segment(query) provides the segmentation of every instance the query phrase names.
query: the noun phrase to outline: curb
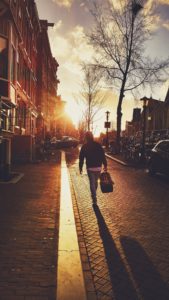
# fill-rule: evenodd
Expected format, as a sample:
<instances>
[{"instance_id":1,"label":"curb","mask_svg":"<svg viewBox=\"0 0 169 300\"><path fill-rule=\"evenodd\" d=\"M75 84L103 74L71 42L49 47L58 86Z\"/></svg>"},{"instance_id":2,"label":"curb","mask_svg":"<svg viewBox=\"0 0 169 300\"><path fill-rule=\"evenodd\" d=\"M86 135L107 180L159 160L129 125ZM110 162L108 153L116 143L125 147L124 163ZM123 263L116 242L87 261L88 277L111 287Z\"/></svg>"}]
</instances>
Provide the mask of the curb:
<instances>
[{"instance_id":1,"label":"curb","mask_svg":"<svg viewBox=\"0 0 169 300\"><path fill-rule=\"evenodd\" d=\"M74 214L69 179L68 174L68 170L65 159L65 152L61 151L61 183L60 206L59 236L58 256L57 277L57 298L55 299L62 300L78 300L76 299L87 300L83 273L77 234Z\"/></svg>"},{"instance_id":2,"label":"curb","mask_svg":"<svg viewBox=\"0 0 169 300\"><path fill-rule=\"evenodd\" d=\"M0 184L6 184L4 185L9 184L14 184L18 182L24 175L24 173L17 173L11 172L10 175L11 173L12 177L10 180L6 181L1 181L0 179Z\"/></svg>"}]
</instances>

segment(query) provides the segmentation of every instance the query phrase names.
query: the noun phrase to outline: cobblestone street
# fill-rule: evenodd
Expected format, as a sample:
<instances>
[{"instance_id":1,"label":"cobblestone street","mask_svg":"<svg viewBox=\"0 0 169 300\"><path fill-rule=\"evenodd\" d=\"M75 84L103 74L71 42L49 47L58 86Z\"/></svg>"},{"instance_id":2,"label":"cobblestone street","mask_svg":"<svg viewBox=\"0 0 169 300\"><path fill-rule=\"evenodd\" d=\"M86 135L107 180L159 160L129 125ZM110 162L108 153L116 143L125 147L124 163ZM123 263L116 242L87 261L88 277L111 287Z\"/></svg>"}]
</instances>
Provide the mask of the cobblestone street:
<instances>
[{"instance_id":1,"label":"cobblestone street","mask_svg":"<svg viewBox=\"0 0 169 300\"><path fill-rule=\"evenodd\" d=\"M169 299L169 257L168 252L169 242L169 238L168 234L169 230L169 183L167 179L161 176L151 177L142 169L128 168L108 159L109 170L115 183L114 192L110 194L102 194L99 187L98 194L98 206L94 211L91 202L87 175L85 171L82 176L79 175L78 166L78 162L74 157L74 161L68 160L71 180L75 195L75 205L80 217L79 223L82 233L78 230L79 240L82 247L80 248L87 288L88 292L96 291L97 299L130 299L154 299L165 300ZM92 287L89 283L91 278L93 278L94 286Z\"/></svg>"}]
</instances>

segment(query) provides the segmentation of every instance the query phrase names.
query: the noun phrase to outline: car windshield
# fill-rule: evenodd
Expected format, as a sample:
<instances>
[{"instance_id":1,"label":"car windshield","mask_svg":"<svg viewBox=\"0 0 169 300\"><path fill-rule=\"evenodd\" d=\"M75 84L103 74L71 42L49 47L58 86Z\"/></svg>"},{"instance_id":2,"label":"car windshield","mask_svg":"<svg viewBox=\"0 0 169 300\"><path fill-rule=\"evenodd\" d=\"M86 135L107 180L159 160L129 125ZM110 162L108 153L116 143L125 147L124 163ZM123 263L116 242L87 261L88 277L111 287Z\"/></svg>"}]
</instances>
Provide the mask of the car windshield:
<instances>
[{"instance_id":1,"label":"car windshield","mask_svg":"<svg viewBox=\"0 0 169 300\"><path fill-rule=\"evenodd\" d=\"M164 141L162 142L157 145L157 149L162 151L169 152L169 142L168 141Z\"/></svg>"}]
</instances>

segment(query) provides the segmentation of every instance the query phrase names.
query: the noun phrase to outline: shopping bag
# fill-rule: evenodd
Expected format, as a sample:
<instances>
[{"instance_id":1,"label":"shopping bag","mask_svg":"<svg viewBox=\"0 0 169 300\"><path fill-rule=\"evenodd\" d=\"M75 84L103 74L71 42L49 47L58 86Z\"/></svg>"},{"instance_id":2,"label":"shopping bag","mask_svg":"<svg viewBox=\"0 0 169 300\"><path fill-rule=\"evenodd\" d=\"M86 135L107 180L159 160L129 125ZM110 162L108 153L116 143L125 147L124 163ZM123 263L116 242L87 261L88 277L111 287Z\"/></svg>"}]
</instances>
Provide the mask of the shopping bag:
<instances>
[{"instance_id":1,"label":"shopping bag","mask_svg":"<svg viewBox=\"0 0 169 300\"><path fill-rule=\"evenodd\" d=\"M109 172L102 172L100 175L100 187L102 192L105 193L113 192L113 187L114 183L111 177Z\"/></svg>"}]
</instances>

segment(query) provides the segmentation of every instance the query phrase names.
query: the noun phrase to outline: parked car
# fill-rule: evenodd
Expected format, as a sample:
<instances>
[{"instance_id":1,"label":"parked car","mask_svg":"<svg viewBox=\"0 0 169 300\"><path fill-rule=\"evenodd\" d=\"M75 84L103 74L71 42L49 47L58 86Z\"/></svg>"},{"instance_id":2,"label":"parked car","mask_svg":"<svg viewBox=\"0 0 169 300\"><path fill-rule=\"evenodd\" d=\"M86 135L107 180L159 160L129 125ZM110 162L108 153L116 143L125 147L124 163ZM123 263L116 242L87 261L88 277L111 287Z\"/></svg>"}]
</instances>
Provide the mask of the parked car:
<instances>
[{"instance_id":1,"label":"parked car","mask_svg":"<svg viewBox=\"0 0 169 300\"><path fill-rule=\"evenodd\" d=\"M52 137L50 141L51 148L53 149L57 148L57 144L61 141L56 138L57 137Z\"/></svg>"},{"instance_id":2,"label":"parked car","mask_svg":"<svg viewBox=\"0 0 169 300\"><path fill-rule=\"evenodd\" d=\"M156 174L157 172L162 173L168 176L169 176L169 139L165 140L160 140L154 147L151 151L150 154L150 158L148 164L149 173L152 175Z\"/></svg>"},{"instance_id":3,"label":"parked car","mask_svg":"<svg viewBox=\"0 0 169 300\"><path fill-rule=\"evenodd\" d=\"M74 147L74 148L78 146L79 142L80 141L72 137L67 136L63 136L63 138L62 139L57 141L56 144L56 148L69 148Z\"/></svg>"}]
</instances>

